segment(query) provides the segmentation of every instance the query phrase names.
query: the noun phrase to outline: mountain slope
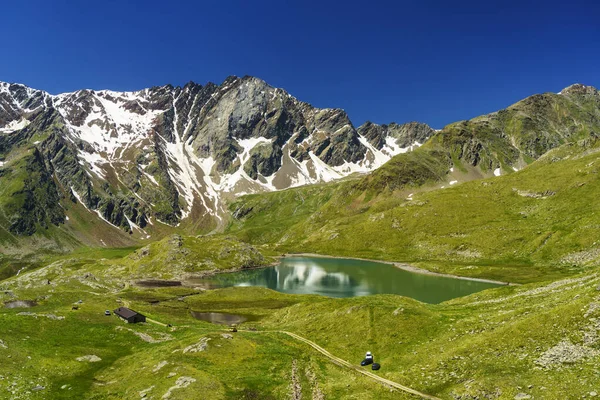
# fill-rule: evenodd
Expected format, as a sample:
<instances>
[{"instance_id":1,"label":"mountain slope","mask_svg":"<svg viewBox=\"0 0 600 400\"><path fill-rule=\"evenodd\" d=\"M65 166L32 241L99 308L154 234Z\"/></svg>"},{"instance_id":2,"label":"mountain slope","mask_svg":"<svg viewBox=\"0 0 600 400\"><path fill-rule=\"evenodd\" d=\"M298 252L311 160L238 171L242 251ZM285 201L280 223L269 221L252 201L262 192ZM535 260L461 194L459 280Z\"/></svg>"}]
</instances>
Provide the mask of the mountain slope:
<instances>
[{"instance_id":1,"label":"mountain slope","mask_svg":"<svg viewBox=\"0 0 600 400\"><path fill-rule=\"evenodd\" d=\"M383 166L361 179L275 193L247 196L232 204L231 211L234 218L228 231L254 244L264 244L276 252L305 252L410 262L436 271L516 282L530 282L545 277L571 275L598 262L598 212L594 198L598 197L597 172L600 120L599 92L592 88L575 85L558 94L537 95L515 104L504 111L447 126L416 151L396 156ZM473 179L490 177L480 182Z\"/></svg>"},{"instance_id":2,"label":"mountain slope","mask_svg":"<svg viewBox=\"0 0 600 400\"><path fill-rule=\"evenodd\" d=\"M436 132L413 154L400 154L394 157L382 167L374 171L362 179L358 186L367 193L367 198L407 187L417 187L426 183L439 182L440 186L452 185L462 182L513 173L522 169L551 150L565 145L574 144L584 148L600 137L600 91L590 86L574 84L557 93L548 93L533 95L499 111L469 120L453 123ZM358 129L367 135L368 130L364 126Z\"/></svg>"},{"instance_id":3,"label":"mountain slope","mask_svg":"<svg viewBox=\"0 0 600 400\"><path fill-rule=\"evenodd\" d=\"M393 135L386 132L368 132L368 139L355 129L344 111L337 109L317 109L258 79L230 77L220 85L210 83L203 86L191 82L183 87L163 86L132 92L82 90L55 96L17 84L0 83L0 167L4 171L1 178L3 186L31 185L31 179L19 165L28 163L29 152L34 152L41 186L46 187L46 200L25 193L26 201L18 204L7 200L0 205L10 223L7 229L13 234L30 234L50 224L63 224L71 206L80 203L94 217L141 238L149 237L156 223L207 231L222 224L227 199L240 194L276 190L306 184L331 181L356 172L368 172L380 166L392 157L422 143L434 131L423 124L406 124L395 130ZM6 190L3 199L19 194L22 188Z\"/></svg>"}]
</instances>

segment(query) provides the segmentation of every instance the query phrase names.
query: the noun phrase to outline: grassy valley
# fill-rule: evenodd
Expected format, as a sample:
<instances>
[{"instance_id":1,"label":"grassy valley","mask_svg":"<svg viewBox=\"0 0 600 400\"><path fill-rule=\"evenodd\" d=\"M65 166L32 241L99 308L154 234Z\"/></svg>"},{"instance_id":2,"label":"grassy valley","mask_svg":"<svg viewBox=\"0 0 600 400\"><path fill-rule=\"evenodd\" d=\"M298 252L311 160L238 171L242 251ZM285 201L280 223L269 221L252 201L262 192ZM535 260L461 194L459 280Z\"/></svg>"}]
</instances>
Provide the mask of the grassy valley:
<instances>
[{"instance_id":1,"label":"grassy valley","mask_svg":"<svg viewBox=\"0 0 600 400\"><path fill-rule=\"evenodd\" d=\"M600 255L597 239L600 227L594 200L597 192L599 152L596 143L584 148L569 144L552 151L523 170L498 177L452 185L436 183L417 188L408 183L389 193L371 195L368 189L373 177L317 188L307 187L243 198L231 206L234 218L229 232L257 245L261 245L273 252L311 252L324 254L409 262L433 271L522 283L571 275L592 268ZM417 150L410 157L420 156Z\"/></svg>"},{"instance_id":2,"label":"grassy valley","mask_svg":"<svg viewBox=\"0 0 600 400\"><path fill-rule=\"evenodd\" d=\"M198 236L190 224L179 227L147 226L148 235L128 235L109 225L90 221L91 212L80 203L61 198L62 207L43 209L38 191L48 189L24 173L37 158L25 145L22 156L8 161L2 177L21 176L3 189L1 223L4 228L27 203L35 205L34 219L24 221L36 225L35 235L18 237L8 228L1 236L4 250L0 264L0 346L0 397L15 399L80 398L93 399L190 399L209 393L213 399L404 399L419 398L399 389L400 384L437 399L555 399L595 397L600 391L600 274L600 210L596 200L599 192L600 150L597 93L575 85L558 94L536 95L496 113L449 125L417 150L396 156L373 173L333 182L241 197L229 204L230 215L225 232ZM312 253L408 263L429 271L520 284L494 288L438 304L427 304L395 294L335 299L317 295L285 294L258 287L211 288L195 278L225 272L269 266L283 253ZM238 331L194 318L195 313L231 313L245 318ZM131 307L149 318L144 324L124 324L117 316L103 313L121 306ZM356 371L365 351L372 350L383 368L370 377ZM65 218L65 224L50 223L55 211Z\"/></svg>"},{"instance_id":3,"label":"grassy valley","mask_svg":"<svg viewBox=\"0 0 600 400\"><path fill-rule=\"evenodd\" d=\"M114 399L139 397L185 399L210 390L211 398L288 398L301 393L307 398L414 398L333 363L307 345L280 331L291 331L314 342L336 356L357 366L366 349L372 350L383 367L378 375L439 398L511 398L521 393L539 398L562 399L567 391L576 399L597 390L597 368L600 309L599 276L594 271L559 280L490 290L438 305L429 305L398 296L386 295L339 299L310 295L287 295L260 288L232 288L207 291L193 286L145 288L112 272L106 263L87 263L66 259L2 282L1 301L34 300L38 304L30 308L3 308L0 314L2 320L1 351L5 361L0 367L0 390L15 399L68 398ZM224 327L191 318L190 311L236 313L250 318L235 334ZM124 305L139 311L152 320L145 324L125 325L115 316L104 316L104 310Z\"/></svg>"}]
</instances>

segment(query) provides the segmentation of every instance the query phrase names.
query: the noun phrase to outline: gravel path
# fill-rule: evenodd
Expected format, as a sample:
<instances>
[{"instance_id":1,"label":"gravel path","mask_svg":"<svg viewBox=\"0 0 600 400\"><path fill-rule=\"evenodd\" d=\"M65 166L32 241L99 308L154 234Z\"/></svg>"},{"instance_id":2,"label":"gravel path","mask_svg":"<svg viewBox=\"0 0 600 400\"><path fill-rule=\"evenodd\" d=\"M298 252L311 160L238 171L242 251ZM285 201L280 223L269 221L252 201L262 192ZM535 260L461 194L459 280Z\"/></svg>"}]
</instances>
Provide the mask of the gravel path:
<instances>
[{"instance_id":1,"label":"gravel path","mask_svg":"<svg viewBox=\"0 0 600 400\"><path fill-rule=\"evenodd\" d=\"M353 370L374 380L394 388L413 395L419 396L424 399L433 400L442 400L438 398L421 392L417 390L379 376L364 369L362 369L330 353L326 350L315 343L303 337L291 332L285 331L249 331L245 330L242 332L259 333L279 333L287 335L308 345L338 365Z\"/></svg>"}]
</instances>

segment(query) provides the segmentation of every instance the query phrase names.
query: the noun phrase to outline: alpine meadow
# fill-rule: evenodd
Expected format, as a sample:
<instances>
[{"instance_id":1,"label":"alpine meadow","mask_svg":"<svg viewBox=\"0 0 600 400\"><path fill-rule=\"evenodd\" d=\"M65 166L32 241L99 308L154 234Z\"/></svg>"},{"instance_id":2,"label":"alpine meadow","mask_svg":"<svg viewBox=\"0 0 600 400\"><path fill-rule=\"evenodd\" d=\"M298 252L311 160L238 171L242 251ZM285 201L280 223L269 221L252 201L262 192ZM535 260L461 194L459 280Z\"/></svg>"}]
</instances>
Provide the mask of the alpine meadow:
<instances>
[{"instance_id":1,"label":"alpine meadow","mask_svg":"<svg viewBox=\"0 0 600 400\"><path fill-rule=\"evenodd\" d=\"M404 2L190 2L32 2L2 5L3 61L0 65L0 400L130 400L345 400L358 399L539 400L594 399L600 396L600 109L598 5L578 0L566 3Z\"/></svg>"}]
</instances>

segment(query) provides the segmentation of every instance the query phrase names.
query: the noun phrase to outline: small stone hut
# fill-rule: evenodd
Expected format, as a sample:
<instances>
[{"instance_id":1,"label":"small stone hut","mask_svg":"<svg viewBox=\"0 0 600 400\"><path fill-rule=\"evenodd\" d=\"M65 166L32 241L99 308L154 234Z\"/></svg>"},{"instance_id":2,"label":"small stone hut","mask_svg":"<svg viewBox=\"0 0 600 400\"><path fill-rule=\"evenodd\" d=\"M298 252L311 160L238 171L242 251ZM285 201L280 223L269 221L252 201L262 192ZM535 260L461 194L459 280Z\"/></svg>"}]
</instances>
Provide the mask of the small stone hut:
<instances>
[{"instance_id":1,"label":"small stone hut","mask_svg":"<svg viewBox=\"0 0 600 400\"><path fill-rule=\"evenodd\" d=\"M146 317L143 315L137 312L126 307L120 307L114 310L114 314L118 315L121 318L129 323L146 322Z\"/></svg>"}]
</instances>

